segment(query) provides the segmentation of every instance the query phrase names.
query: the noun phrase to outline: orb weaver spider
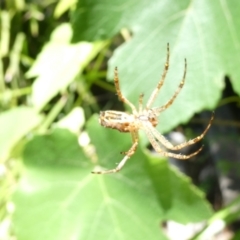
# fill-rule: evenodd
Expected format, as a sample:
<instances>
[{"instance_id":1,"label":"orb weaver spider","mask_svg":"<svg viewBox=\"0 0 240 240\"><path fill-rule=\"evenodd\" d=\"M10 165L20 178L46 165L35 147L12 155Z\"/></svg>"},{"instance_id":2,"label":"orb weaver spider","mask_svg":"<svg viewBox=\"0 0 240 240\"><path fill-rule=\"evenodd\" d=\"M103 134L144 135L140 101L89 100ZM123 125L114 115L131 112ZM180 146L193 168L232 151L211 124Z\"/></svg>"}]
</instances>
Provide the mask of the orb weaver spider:
<instances>
[{"instance_id":1,"label":"orb weaver spider","mask_svg":"<svg viewBox=\"0 0 240 240\"><path fill-rule=\"evenodd\" d=\"M139 99L139 105L138 110L121 92L119 83L118 70L116 66L114 73L114 83L119 100L128 105L132 110L132 114L124 112L111 110L100 112L99 123L103 126L109 128L116 129L121 132L131 132L133 144L129 150L121 153L125 155L116 168L110 170L96 171L91 172L95 174L102 174L115 173L121 170L127 161L135 152L137 148L139 140L138 135L138 130L143 130L146 134L151 144L155 151L163 156L184 160L188 159L198 154L202 150L203 146L196 151L188 155L186 155L168 152L161 148L160 144L164 146L165 148L173 151L181 149L196 143L202 139L209 129L214 118L214 113L212 116L206 128L202 134L195 138L175 146L170 142L160 133L156 129L158 122L157 118L161 112L167 109L174 101L184 85L187 71L187 62L185 58L184 73L182 79L177 89L172 97L163 106L157 107L151 107L159 92L159 91L163 85L169 66L169 59L170 55L169 44L167 44L167 56L162 76L156 87L149 98L145 107L143 107L143 94L140 94Z\"/></svg>"}]
</instances>

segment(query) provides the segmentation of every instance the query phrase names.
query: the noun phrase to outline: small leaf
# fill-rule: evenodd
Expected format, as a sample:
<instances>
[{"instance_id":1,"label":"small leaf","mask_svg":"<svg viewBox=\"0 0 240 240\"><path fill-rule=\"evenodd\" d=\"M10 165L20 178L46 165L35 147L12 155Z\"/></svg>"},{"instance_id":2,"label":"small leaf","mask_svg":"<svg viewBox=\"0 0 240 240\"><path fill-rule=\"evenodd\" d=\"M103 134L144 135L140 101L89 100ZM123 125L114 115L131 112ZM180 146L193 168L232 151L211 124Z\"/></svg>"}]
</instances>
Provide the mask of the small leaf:
<instances>
[{"instance_id":1,"label":"small leaf","mask_svg":"<svg viewBox=\"0 0 240 240\"><path fill-rule=\"evenodd\" d=\"M58 18L64 13L71 8L74 7L77 1L78 0L61 0L57 3L54 13L54 17L57 18Z\"/></svg>"},{"instance_id":2,"label":"small leaf","mask_svg":"<svg viewBox=\"0 0 240 240\"><path fill-rule=\"evenodd\" d=\"M85 121L84 113L82 108L78 107L75 107L70 113L59 121L57 122L56 126L60 127L61 128L66 128L73 132L74 133L78 133L80 128L82 128Z\"/></svg>"},{"instance_id":3,"label":"small leaf","mask_svg":"<svg viewBox=\"0 0 240 240\"><path fill-rule=\"evenodd\" d=\"M33 85L32 99L34 107L39 110L40 109L61 90L65 89L84 68L96 55L105 45L105 42L99 42L93 43L83 42L76 44L70 44L71 35L72 33L69 24L64 24L57 28L52 34L51 41L44 47L42 51L38 56L34 64L27 74L27 77L37 77Z\"/></svg>"},{"instance_id":4,"label":"small leaf","mask_svg":"<svg viewBox=\"0 0 240 240\"><path fill-rule=\"evenodd\" d=\"M34 109L27 107L18 107L1 113L0 118L0 157L1 161L2 161L8 157L9 157L11 150L17 142L26 135L35 127L39 125L42 119L42 118Z\"/></svg>"}]
</instances>

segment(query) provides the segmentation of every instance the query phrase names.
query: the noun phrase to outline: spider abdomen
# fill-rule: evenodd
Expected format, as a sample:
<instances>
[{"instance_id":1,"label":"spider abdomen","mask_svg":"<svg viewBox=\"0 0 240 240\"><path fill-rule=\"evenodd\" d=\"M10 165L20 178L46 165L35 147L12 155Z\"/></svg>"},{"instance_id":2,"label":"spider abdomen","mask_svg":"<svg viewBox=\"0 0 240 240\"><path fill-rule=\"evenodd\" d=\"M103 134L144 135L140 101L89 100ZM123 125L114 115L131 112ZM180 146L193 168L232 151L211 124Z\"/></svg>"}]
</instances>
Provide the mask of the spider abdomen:
<instances>
[{"instance_id":1,"label":"spider abdomen","mask_svg":"<svg viewBox=\"0 0 240 240\"><path fill-rule=\"evenodd\" d=\"M129 114L124 112L117 111L113 111L109 110L111 111L106 111L100 112L99 121L100 124L105 127L109 128L116 129L121 132L130 132L134 131L140 127L138 126L136 126L136 120L133 114Z\"/></svg>"}]
</instances>

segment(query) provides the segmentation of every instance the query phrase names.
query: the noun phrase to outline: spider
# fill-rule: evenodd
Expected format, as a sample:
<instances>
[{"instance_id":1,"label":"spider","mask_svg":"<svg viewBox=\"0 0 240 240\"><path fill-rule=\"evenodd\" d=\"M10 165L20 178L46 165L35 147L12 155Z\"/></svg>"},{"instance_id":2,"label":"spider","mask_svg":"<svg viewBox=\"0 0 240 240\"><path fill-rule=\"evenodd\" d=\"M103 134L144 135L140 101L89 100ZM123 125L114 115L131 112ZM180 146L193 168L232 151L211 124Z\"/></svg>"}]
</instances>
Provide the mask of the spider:
<instances>
[{"instance_id":1,"label":"spider","mask_svg":"<svg viewBox=\"0 0 240 240\"><path fill-rule=\"evenodd\" d=\"M133 142L131 147L127 152L120 152L125 155L116 168L110 170L96 171L91 172L95 174L104 174L115 173L121 170L127 161L135 152L138 146L139 139L138 136L138 132L140 129L145 132L154 150L164 156L185 160L190 158L198 154L202 150L203 146L196 151L188 155L185 155L168 152L161 148L161 144L167 149L174 151L175 150L179 150L190 145L194 144L203 138L211 126L215 114L213 114L206 128L202 134L195 138L175 146L171 143L160 133L156 129L158 122L157 118L161 112L165 110L172 105L177 96L184 85L187 71L187 62L185 58L184 73L182 79L177 89L172 97L162 106L152 108L152 105L158 94L164 82L169 66L169 59L170 55L169 44L167 44L167 56L162 76L147 102L145 107L143 107L143 94L140 93L138 110L121 92L119 83L118 70L116 66L114 73L114 82L117 94L120 100L131 108L132 114L124 112L111 110L100 112L99 123L103 126L109 128L116 129L121 132L130 132L132 137Z\"/></svg>"}]
</instances>

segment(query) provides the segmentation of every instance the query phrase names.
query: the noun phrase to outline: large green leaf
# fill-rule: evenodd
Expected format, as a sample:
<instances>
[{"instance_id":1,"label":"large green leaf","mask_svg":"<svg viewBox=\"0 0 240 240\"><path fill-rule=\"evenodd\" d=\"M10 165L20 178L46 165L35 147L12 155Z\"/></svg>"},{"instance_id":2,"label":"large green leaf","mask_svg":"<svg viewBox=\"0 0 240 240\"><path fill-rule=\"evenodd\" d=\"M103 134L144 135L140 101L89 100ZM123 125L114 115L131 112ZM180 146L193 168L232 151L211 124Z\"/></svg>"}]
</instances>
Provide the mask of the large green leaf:
<instances>
[{"instance_id":1,"label":"large green leaf","mask_svg":"<svg viewBox=\"0 0 240 240\"><path fill-rule=\"evenodd\" d=\"M113 68L118 65L122 91L132 102L137 103L139 94L143 92L146 100L155 87L160 77L166 56L166 44L170 43L171 52L170 67L168 76L157 100L154 105L158 106L164 104L173 94L182 78L184 66L184 58L187 58L188 68L186 82L184 87L176 101L166 112L162 113L159 128L163 131L167 131L181 122L185 122L196 112L206 109L211 109L215 106L221 95L221 91L224 86L224 76L228 74L231 78L234 90L240 94L240 65L240 17L240 6L238 0L228 1L187 0L179 1L156 0L150 1L146 0L140 1L118 0L113 2L109 0L90 1L84 0L78 2L78 5L72 17L75 41L105 39L117 34L123 28L128 28L132 33L132 37L115 51L109 63L109 78L113 78Z\"/></svg>"},{"instance_id":2,"label":"large green leaf","mask_svg":"<svg viewBox=\"0 0 240 240\"><path fill-rule=\"evenodd\" d=\"M182 174L165 160L159 161L159 158L155 157L151 154L147 153L150 159L148 169L149 169L151 178L159 201L161 205L165 211L165 218L169 220L173 220L180 223L185 224L191 222L199 222L207 219L211 217L213 213L213 211L210 205L206 200L204 194L191 183L189 178Z\"/></svg>"},{"instance_id":3,"label":"large green leaf","mask_svg":"<svg viewBox=\"0 0 240 240\"><path fill-rule=\"evenodd\" d=\"M162 213L157 203L154 192L143 166L145 157L140 151L125 169L125 174L101 175L94 175L90 173L94 165L86 158L77 143L77 138L67 130L56 129L49 135L36 136L27 144L24 155L25 168L14 197L14 203L16 207L14 218L14 230L19 240L46 239L56 240L77 239L113 239L166 239L159 226ZM96 118L92 118L88 125L88 129L97 148L98 157L109 161L113 167L120 158L121 154L113 155L128 144L127 138L121 141L115 131L110 131L111 141L102 150L102 141L106 140L98 125Z\"/></svg>"},{"instance_id":4,"label":"large green leaf","mask_svg":"<svg viewBox=\"0 0 240 240\"><path fill-rule=\"evenodd\" d=\"M131 159L127 162L121 172L115 175L123 175L125 179L129 177L129 181L141 184L147 184L154 188L154 192L158 199L159 206L165 214L161 214L161 219L168 219L177 221L182 223L195 222L201 221L209 218L213 212L209 204L204 197L204 194L191 183L189 178L184 175L179 173L176 169L169 165L167 161L161 159L155 155L155 157L147 152L145 156L141 153L140 149L138 149ZM99 159L98 163L108 169L114 168L116 165L122 158L119 152L128 150L131 145L131 141L130 134L123 134L111 129L102 128L98 125L93 124L89 132L94 145L97 146L97 155ZM145 171L147 171L147 177ZM133 196L136 193L132 193Z\"/></svg>"},{"instance_id":5,"label":"large green leaf","mask_svg":"<svg viewBox=\"0 0 240 240\"><path fill-rule=\"evenodd\" d=\"M106 168L113 168L123 158L119 151L125 151L130 148L131 142L129 134L123 134L113 130L102 128L98 123L96 115L88 121L87 128L96 151L96 155L91 161L87 158L78 144L76 135L65 129L55 129L49 134L35 136L26 146L24 153L24 170L17 189L13 199L16 209L14 216L14 230L19 240L44 239L59 240L64 239L93 239L97 236L101 239L166 239L159 226L160 222L167 219L173 219L180 222L199 221L210 216L211 210L202 196L185 177L178 174L166 165L166 162L155 158L148 163L146 156L152 160L151 154L144 155L140 148L126 164L120 173L107 175L94 175L89 172L95 168L91 162L98 160L96 164Z\"/></svg>"}]
</instances>

